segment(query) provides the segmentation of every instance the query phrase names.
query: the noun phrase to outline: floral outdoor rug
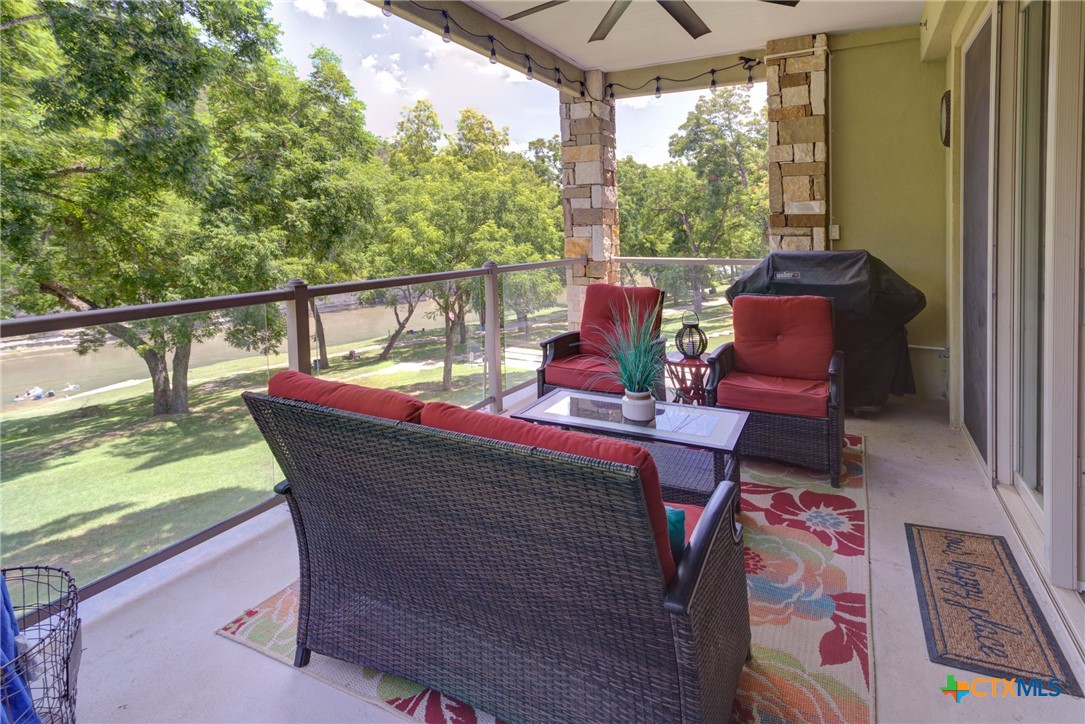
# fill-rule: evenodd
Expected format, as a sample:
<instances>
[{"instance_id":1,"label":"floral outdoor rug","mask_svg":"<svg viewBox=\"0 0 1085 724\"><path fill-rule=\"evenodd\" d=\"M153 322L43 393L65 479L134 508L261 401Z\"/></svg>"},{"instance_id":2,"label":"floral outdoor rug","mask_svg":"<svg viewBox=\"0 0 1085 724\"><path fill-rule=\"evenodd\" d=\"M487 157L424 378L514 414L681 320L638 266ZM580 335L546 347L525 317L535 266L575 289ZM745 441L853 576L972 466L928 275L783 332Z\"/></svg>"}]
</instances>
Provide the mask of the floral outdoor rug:
<instances>
[{"instance_id":1,"label":"floral outdoor rug","mask_svg":"<svg viewBox=\"0 0 1085 724\"><path fill-rule=\"evenodd\" d=\"M869 583L867 513L862 437L849 435L844 453L847 470L840 489L830 487L827 476L766 461L752 461L742 469L742 501L753 652L741 679L731 719L738 722L813 722L840 721L859 724L873 720L872 656L869 647ZM412 720L432 724L466 724L495 722L495 717L427 687L369 668L314 654L309 665L299 670L354 696ZM296 644L297 582L226 624L218 633L291 666Z\"/></svg>"}]
</instances>

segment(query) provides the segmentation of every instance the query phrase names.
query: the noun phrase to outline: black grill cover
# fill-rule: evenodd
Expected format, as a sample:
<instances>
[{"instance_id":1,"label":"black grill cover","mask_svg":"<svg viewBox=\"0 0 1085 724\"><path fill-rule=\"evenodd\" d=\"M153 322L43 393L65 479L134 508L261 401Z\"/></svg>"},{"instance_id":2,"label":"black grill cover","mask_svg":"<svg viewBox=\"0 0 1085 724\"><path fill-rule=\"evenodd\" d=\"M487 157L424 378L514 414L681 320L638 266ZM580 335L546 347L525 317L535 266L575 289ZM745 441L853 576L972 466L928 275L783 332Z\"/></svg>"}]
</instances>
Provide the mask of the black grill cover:
<instances>
[{"instance_id":1,"label":"black grill cover","mask_svg":"<svg viewBox=\"0 0 1085 724\"><path fill-rule=\"evenodd\" d=\"M836 347L844 352L844 404L847 409L884 405L890 393L897 395L916 392L904 325L926 307L925 294L906 281L880 260L863 250L828 252L774 252L749 271L725 292L729 302L740 294L817 295L832 298L834 302Z\"/></svg>"}]
</instances>

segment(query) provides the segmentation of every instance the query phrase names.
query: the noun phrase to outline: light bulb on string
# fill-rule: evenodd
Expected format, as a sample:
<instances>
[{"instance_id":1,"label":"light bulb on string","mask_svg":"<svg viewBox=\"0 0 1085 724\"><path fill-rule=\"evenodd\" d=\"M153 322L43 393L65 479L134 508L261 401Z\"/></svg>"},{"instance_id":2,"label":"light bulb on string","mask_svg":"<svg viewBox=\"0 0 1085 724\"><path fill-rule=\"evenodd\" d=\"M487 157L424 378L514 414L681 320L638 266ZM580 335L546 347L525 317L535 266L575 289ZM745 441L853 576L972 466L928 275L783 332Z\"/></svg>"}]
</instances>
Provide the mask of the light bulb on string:
<instances>
[{"instance_id":1,"label":"light bulb on string","mask_svg":"<svg viewBox=\"0 0 1085 724\"><path fill-rule=\"evenodd\" d=\"M385 17L388 17L392 15L391 8L391 0L384 0L383 5L382 12Z\"/></svg>"},{"instance_id":2,"label":"light bulb on string","mask_svg":"<svg viewBox=\"0 0 1085 724\"><path fill-rule=\"evenodd\" d=\"M748 73L748 78L746 86L748 90L753 88L754 82L752 75L752 69Z\"/></svg>"},{"instance_id":3,"label":"light bulb on string","mask_svg":"<svg viewBox=\"0 0 1085 724\"><path fill-rule=\"evenodd\" d=\"M559 68L555 68L555 83L558 88L562 88L562 77L561 72Z\"/></svg>"},{"instance_id":4,"label":"light bulb on string","mask_svg":"<svg viewBox=\"0 0 1085 724\"><path fill-rule=\"evenodd\" d=\"M716 70L712 69L710 72L711 74L710 91L712 94L716 94L718 89L716 78L715 79Z\"/></svg>"},{"instance_id":5,"label":"light bulb on string","mask_svg":"<svg viewBox=\"0 0 1085 724\"><path fill-rule=\"evenodd\" d=\"M587 94L586 93L586 86L584 82L585 81L580 81L580 96L581 98L585 98Z\"/></svg>"},{"instance_id":6,"label":"light bulb on string","mask_svg":"<svg viewBox=\"0 0 1085 724\"><path fill-rule=\"evenodd\" d=\"M493 36L489 36L490 46L491 44L489 60L490 64L497 64L498 60Z\"/></svg>"},{"instance_id":7,"label":"light bulb on string","mask_svg":"<svg viewBox=\"0 0 1085 724\"><path fill-rule=\"evenodd\" d=\"M442 38L443 42L447 43L451 43L452 40L451 35L448 15L447 12L443 12L444 17L445 21Z\"/></svg>"},{"instance_id":8,"label":"light bulb on string","mask_svg":"<svg viewBox=\"0 0 1085 724\"><path fill-rule=\"evenodd\" d=\"M533 69L531 61L530 56L525 56L527 64L526 71L526 79L530 81L534 79Z\"/></svg>"},{"instance_id":9,"label":"light bulb on string","mask_svg":"<svg viewBox=\"0 0 1085 724\"><path fill-rule=\"evenodd\" d=\"M609 99L612 101L616 100L615 99L615 94L614 87L613 83L607 85L609 92Z\"/></svg>"},{"instance_id":10,"label":"light bulb on string","mask_svg":"<svg viewBox=\"0 0 1085 724\"><path fill-rule=\"evenodd\" d=\"M656 84L655 89L655 98L661 98L661 87L660 83L661 77L655 77Z\"/></svg>"}]
</instances>

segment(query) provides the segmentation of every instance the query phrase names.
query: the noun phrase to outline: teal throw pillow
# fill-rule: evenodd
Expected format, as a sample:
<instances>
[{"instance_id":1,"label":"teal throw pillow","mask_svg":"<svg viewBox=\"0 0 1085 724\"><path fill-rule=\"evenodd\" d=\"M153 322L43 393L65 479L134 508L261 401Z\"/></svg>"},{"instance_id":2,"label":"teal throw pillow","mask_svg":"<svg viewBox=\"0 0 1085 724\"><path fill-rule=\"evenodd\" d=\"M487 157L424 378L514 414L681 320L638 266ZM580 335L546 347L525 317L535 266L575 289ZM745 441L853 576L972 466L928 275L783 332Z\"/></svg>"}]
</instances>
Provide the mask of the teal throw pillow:
<instances>
[{"instance_id":1,"label":"teal throw pillow","mask_svg":"<svg viewBox=\"0 0 1085 724\"><path fill-rule=\"evenodd\" d=\"M669 539L671 551L674 558L675 564L677 566L685 550L685 511L677 508L665 507L667 518Z\"/></svg>"}]
</instances>

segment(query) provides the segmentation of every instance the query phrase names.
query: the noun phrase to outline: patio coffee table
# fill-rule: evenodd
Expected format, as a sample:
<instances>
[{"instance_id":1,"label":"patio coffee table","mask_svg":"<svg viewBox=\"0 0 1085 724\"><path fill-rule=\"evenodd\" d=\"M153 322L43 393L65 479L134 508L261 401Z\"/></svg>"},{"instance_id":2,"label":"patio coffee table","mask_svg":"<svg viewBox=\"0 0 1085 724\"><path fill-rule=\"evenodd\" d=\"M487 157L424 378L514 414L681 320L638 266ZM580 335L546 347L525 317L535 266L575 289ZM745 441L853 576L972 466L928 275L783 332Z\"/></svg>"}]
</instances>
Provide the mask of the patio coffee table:
<instances>
[{"instance_id":1,"label":"patio coffee table","mask_svg":"<svg viewBox=\"0 0 1085 724\"><path fill-rule=\"evenodd\" d=\"M656 401L656 418L646 423L631 422L622 415L620 398L612 395L560 388L548 393L512 417L520 420L641 441L653 456L660 471L664 501L705 505L719 481L726 479L738 483L740 474L740 461L735 449L748 415L745 411L686 405Z\"/></svg>"}]
</instances>

